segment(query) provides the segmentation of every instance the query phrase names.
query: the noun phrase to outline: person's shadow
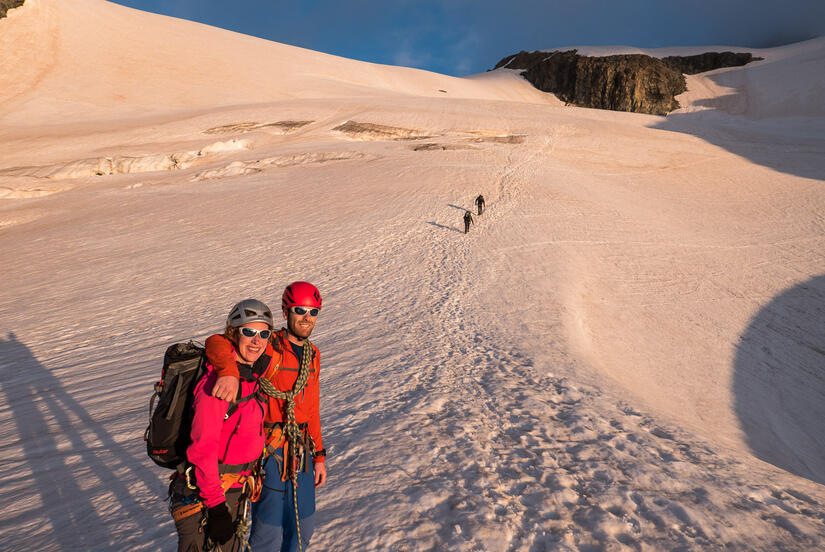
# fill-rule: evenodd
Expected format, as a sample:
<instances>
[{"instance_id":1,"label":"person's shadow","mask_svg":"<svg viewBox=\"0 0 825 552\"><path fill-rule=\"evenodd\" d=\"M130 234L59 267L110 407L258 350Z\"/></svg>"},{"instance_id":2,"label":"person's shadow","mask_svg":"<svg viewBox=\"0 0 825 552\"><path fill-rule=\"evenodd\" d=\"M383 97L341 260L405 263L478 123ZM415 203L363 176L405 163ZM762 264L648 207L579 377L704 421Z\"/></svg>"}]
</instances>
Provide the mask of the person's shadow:
<instances>
[{"instance_id":1,"label":"person's shadow","mask_svg":"<svg viewBox=\"0 0 825 552\"><path fill-rule=\"evenodd\" d=\"M738 343L734 366L733 387L736 411L748 445L757 457L778 467L821 484L825 484L825 352L825 275L820 275L787 290L773 299L754 316Z\"/></svg>"},{"instance_id":2,"label":"person's shadow","mask_svg":"<svg viewBox=\"0 0 825 552\"><path fill-rule=\"evenodd\" d=\"M26 345L10 331L6 338L0 337L0 388L3 394L3 417L14 422L3 427L4 444L0 451L0 476L4 482L0 490L0 499L3 505L2 540L21 550L123 550L137 545L168 540L168 510L158 496L162 493L161 483L146 462L122 444L69 393L51 370L39 362ZM112 397L108 404L99 406L101 411L117 414L117 381L89 377L79 372L70 376L87 380L89 396L100 398Z\"/></svg>"},{"instance_id":3,"label":"person's shadow","mask_svg":"<svg viewBox=\"0 0 825 552\"><path fill-rule=\"evenodd\" d=\"M435 227L453 231L461 233L461 232L458 228L454 227L452 227L437 223L433 221L428 221L428 225L429 224Z\"/></svg>"},{"instance_id":4,"label":"person's shadow","mask_svg":"<svg viewBox=\"0 0 825 552\"><path fill-rule=\"evenodd\" d=\"M463 233L459 228L455 227L449 226L432 221L426 222L431 225L442 229L454 231L459 233ZM459 206L448 202L447 206L448 206L461 211L464 212L468 211L468 209Z\"/></svg>"}]
</instances>

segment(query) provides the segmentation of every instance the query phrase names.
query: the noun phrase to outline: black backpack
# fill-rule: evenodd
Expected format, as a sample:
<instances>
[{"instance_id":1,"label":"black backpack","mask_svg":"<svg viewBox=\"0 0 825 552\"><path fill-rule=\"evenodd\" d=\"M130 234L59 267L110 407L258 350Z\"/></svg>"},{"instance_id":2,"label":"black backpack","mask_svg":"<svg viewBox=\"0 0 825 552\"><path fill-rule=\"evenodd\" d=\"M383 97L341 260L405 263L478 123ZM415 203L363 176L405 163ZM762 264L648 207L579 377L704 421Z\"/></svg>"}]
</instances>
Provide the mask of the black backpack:
<instances>
[{"instance_id":1,"label":"black backpack","mask_svg":"<svg viewBox=\"0 0 825 552\"><path fill-rule=\"evenodd\" d=\"M193 416L194 389L205 372L205 351L203 347L191 341L187 343L178 343L171 346L165 352L161 379L154 386L155 392L150 401L150 409L151 419L144 436L147 447L147 454L155 463L164 468L175 469L186 464L186 450L192 440L190 435ZM154 405L156 398L158 403L156 409Z\"/></svg>"}]
</instances>

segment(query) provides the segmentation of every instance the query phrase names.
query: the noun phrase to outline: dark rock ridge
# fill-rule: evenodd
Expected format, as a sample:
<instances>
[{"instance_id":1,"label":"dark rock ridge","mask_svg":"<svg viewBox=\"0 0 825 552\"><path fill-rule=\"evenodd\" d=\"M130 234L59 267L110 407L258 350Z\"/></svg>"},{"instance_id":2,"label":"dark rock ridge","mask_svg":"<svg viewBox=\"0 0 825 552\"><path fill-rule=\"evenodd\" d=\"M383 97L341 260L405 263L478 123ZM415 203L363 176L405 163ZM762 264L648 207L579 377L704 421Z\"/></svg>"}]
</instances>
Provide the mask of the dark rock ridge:
<instances>
[{"instance_id":1,"label":"dark rock ridge","mask_svg":"<svg viewBox=\"0 0 825 552\"><path fill-rule=\"evenodd\" d=\"M674 96L687 90L683 74L693 74L723 67L740 66L756 59L749 53L739 54L731 52L709 53L693 56L673 56L661 59L641 54L616 55L600 57L579 56L576 50L562 52L521 52L501 60L494 68L522 69L522 75L538 89L552 93L567 103L577 106L622 111L663 115L680 107Z\"/></svg>"},{"instance_id":2,"label":"dark rock ridge","mask_svg":"<svg viewBox=\"0 0 825 552\"><path fill-rule=\"evenodd\" d=\"M24 4L24 0L0 0L0 18L6 17L7 11L18 7Z\"/></svg>"},{"instance_id":3,"label":"dark rock ridge","mask_svg":"<svg viewBox=\"0 0 825 552\"><path fill-rule=\"evenodd\" d=\"M762 60L763 58L755 57L749 53L719 52L708 52L706 53L690 56L671 56L662 58L662 61L683 74L696 74L721 68L743 66L752 61Z\"/></svg>"},{"instance_id":4,"label":"dark rock ridge","mask_svg":"<svg viewBox=\"0 0 825 552\"><path fill-rule=\"evenodd\" d=\"M579 56L575 50L562 52L523 52L501 61L495 68L525 69L521 74L538 89L553 93L563 101L576 106L662 115L680 107L674 97L687 89L683 75L659 59L639 54L598 57Z\"/></svg>"}]
</instances>

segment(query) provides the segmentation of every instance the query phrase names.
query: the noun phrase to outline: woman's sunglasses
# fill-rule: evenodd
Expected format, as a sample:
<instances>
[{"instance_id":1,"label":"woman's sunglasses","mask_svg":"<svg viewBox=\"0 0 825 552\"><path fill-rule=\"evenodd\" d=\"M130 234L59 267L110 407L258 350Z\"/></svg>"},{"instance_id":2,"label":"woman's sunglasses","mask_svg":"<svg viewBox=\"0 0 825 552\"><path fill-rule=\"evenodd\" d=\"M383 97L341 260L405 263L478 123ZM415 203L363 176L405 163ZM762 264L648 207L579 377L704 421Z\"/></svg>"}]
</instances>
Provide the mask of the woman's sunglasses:
<instances>
[{"instance_id":1,"label":"woman's sunglasses","mask_svg":"<svg viewBox=\"0 0 825 552\"><path fill-rule=\"evenodd\" d=\"M321 309L317 308L313 308L302 306L290 306L290 311L295 314L301 316L308 314L312 317L316 317Z\"/></svg>"},{"instance_id":2,"label":"woman's sunglasses","mask_svg":"<svg viewBox=\"0 0 825 552\"><path fill-rule=\"evenodd\" d=\"M248 327L240 327L240 333L244 336L248 338L253 338L257 335L259 335L261 339L266 340L272 335L272 331L268 329L262 330L258 330Z\"/></svg>"}]
</instances>

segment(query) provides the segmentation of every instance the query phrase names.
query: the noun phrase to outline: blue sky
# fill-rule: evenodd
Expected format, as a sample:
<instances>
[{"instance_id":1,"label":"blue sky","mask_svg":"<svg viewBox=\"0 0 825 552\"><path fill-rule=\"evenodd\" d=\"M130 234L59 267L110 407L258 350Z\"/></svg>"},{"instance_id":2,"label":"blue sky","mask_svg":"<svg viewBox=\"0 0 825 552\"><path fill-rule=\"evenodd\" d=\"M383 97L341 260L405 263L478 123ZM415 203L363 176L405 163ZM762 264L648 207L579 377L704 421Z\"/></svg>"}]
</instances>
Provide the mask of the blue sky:
<instances>
[{"instance_id":1,"label":"blue sky","mask_svg":"<svg viewBox=\"0 0 825 552\"><path fill-rule=\"evenodd\" d=\"M291 2L276 0L239 0L233 3L223 0L114 0L119 4L203 23L275 41L360 60L386 64L410 66L458 76L486 71L502 58L522 50L549 49L569 45L626 45L649 47L725 44L755 47L769 47L825 35L825 0L543 0L513 0L509 2L482 0L298 0Z\"/></svg>"}]
</instances>

